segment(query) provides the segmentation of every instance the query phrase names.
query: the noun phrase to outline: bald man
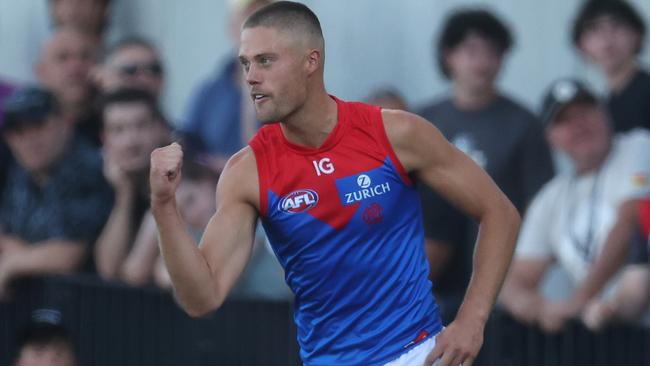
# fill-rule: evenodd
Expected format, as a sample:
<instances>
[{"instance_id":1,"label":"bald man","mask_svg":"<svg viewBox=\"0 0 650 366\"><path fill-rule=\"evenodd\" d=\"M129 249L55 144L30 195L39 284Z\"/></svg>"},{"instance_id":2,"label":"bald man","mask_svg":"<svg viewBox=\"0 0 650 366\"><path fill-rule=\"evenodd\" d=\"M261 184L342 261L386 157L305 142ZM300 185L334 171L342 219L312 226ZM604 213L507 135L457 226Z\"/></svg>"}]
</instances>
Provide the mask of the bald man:
<instances>
[{"instance_id":1,"label":"bald man","mask_svg":"<svg viewBox=\"0 0 650 366\"><path fill-rule=\"evenodd\" d=\"M93 37L74 28L64 27L55 31L45 43L35 66L35 72L39 82L54 94L60 104L63 117L67 120L77 124L77 130L96 144L99 144L99 125L92 113L91 108L93 96L93 89L90 74L96 62L98 53L98 46Z\"/></svg>"},{"instance_id":2,"label":"bald man","mask_svg":"<svg viewBox=\"0 0 650 366\"><path fill-rule=\"evenodd\" d=\"M302 4L283 1L264 7L249 17L242 27L239 57L257 117L264 125L248 145L230 159L217 186L217 209L198 247L182 222L174 195L181 178L182 148L176 143L153 152L150 176L152 207L160 235L162 251L179 302L191 316L200 316L220 306L250 257L256 220L260 217L275 252L286 273L286 280L296 297L295 318L304 365L471 365L481 346L485 324L510 262L519 223L517 211L481 168L447 142L432 124L410 113L341 100L328 94L323 83L324 43L319 21L313 12ZM421 180L482 224L475 257L475 273L456 320L443 329L428 278L419 200L413 179Z\"/></svg>"}]
</instances>

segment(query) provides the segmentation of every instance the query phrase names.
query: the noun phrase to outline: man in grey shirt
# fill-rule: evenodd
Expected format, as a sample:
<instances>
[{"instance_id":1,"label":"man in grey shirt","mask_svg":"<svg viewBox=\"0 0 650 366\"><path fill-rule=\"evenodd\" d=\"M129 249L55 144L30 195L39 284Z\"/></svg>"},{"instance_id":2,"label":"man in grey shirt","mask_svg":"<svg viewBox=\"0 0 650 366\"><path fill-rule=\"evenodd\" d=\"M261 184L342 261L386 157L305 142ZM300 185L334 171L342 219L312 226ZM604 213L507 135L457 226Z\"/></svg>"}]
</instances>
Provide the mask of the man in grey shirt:
<instances>
[{"instance_id":1,"label":"man in grey shirt","mask_svg":"<svg viewBox=\"0 0 650 366\"><path fill-rule=\"evenodd\" d=\"M438 65L441 71L451 82L451 94L421 109L418 113L436 125L449 141L482 166L520 211L524 210L528 202L545 182L552 177L553 171L552 161L541 125L531 112L500 93L495 86L495 80L501 68L503 57L512 44L512 37L506 26L487 10L465 9L452 14L447 20L437 44ZM426 188L421 188L424 213L424 223L427 240L426 248L431 268L431 276L444 320L448 321L453 319L464 295L471 271L472 252L476 235L476 227L471 220L462 216L450 205Z\"/></svg>"}]
</instances>

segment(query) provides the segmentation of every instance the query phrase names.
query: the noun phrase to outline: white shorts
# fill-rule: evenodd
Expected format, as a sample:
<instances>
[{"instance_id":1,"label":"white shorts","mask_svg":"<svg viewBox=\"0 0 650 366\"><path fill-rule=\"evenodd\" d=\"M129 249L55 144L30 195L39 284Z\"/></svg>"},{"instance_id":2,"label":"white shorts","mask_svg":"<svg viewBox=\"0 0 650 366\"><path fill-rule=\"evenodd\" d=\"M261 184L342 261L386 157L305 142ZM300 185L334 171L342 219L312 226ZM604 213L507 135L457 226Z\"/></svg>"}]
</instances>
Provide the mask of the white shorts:
<instances>
[{"instance_id":1,"label":"white shorts","mask_svg":"<svg viewBox=\"0 0 650 366\"><path fill-rule=\"evenodd\" d=\"M420 344L411 349L407 352L403 354L398 358L385 364L384 366L420 366L424 365L425 360L428 355L433 349L435 345L435 336L432 336Z\"/></svg>"}]
</instances>

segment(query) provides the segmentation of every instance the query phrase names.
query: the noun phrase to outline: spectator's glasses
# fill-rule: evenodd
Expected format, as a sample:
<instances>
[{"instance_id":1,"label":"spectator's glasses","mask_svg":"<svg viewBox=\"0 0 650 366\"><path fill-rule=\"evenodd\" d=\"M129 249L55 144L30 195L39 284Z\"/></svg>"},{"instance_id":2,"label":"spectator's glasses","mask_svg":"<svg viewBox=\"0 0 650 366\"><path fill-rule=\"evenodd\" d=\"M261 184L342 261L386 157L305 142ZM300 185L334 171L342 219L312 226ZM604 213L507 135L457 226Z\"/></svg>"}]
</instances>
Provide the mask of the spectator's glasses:
<instances>
[{"instance_id":1,"label":"spectator's glasses","mask_svg":"<svg viewBox=\"0 0 650 366\"><path fill-rule=\"evenodd\" d=\"M142 73L152 75L156 77L161 77L163 73L163 69L162 65L158 62L150 62L152 63L129 64L117 67L118 72L123 76L129 77L133 77L138 75Z\"/></svg>"}]
</instances>

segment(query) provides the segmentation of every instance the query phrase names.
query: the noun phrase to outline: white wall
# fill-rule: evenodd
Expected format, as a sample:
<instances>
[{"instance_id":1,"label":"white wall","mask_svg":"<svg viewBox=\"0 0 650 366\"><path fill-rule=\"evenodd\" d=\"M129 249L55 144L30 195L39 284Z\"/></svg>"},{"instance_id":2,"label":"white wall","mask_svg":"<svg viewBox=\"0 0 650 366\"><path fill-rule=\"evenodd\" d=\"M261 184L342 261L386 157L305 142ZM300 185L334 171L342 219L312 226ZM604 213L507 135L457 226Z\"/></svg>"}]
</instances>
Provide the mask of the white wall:
<instances>
[{"instance_id":1,"label":"white wall","mask_svg":"<svg viewBox=\"0 0 650 366\"><path fill-rule=\"evenodd\" d=\"M305 0L319 17L325 33L327 58L326 77L329 91L347 99L362 99L375 87L389 85L397 87L413 105L420 104L445 90L446 84L437 72L432 51L432 43L446 14L457 6L479 4L488 5L506 20L515 34L516 45L508 58L500 83L505 91L531 107L537 108L539 99L549 81L563 75L583 76L600 86L597 74L583 64L571 47L568 32L579 0L494 0L490 1L446 0ZM149 37L161 48L168 72L166 108L177 121L182 115L189 95L198 82L214 72L232 48L227 35L227 0L114 0L114 37L132 32ZM19 82L32 81L31 68L40 44L48 31L46 0L0 0L0 76ZM650 0L632 0L647 20L650 24ZM642 58L650 66L650 36Z\"/></svg>"}]
</instances>

